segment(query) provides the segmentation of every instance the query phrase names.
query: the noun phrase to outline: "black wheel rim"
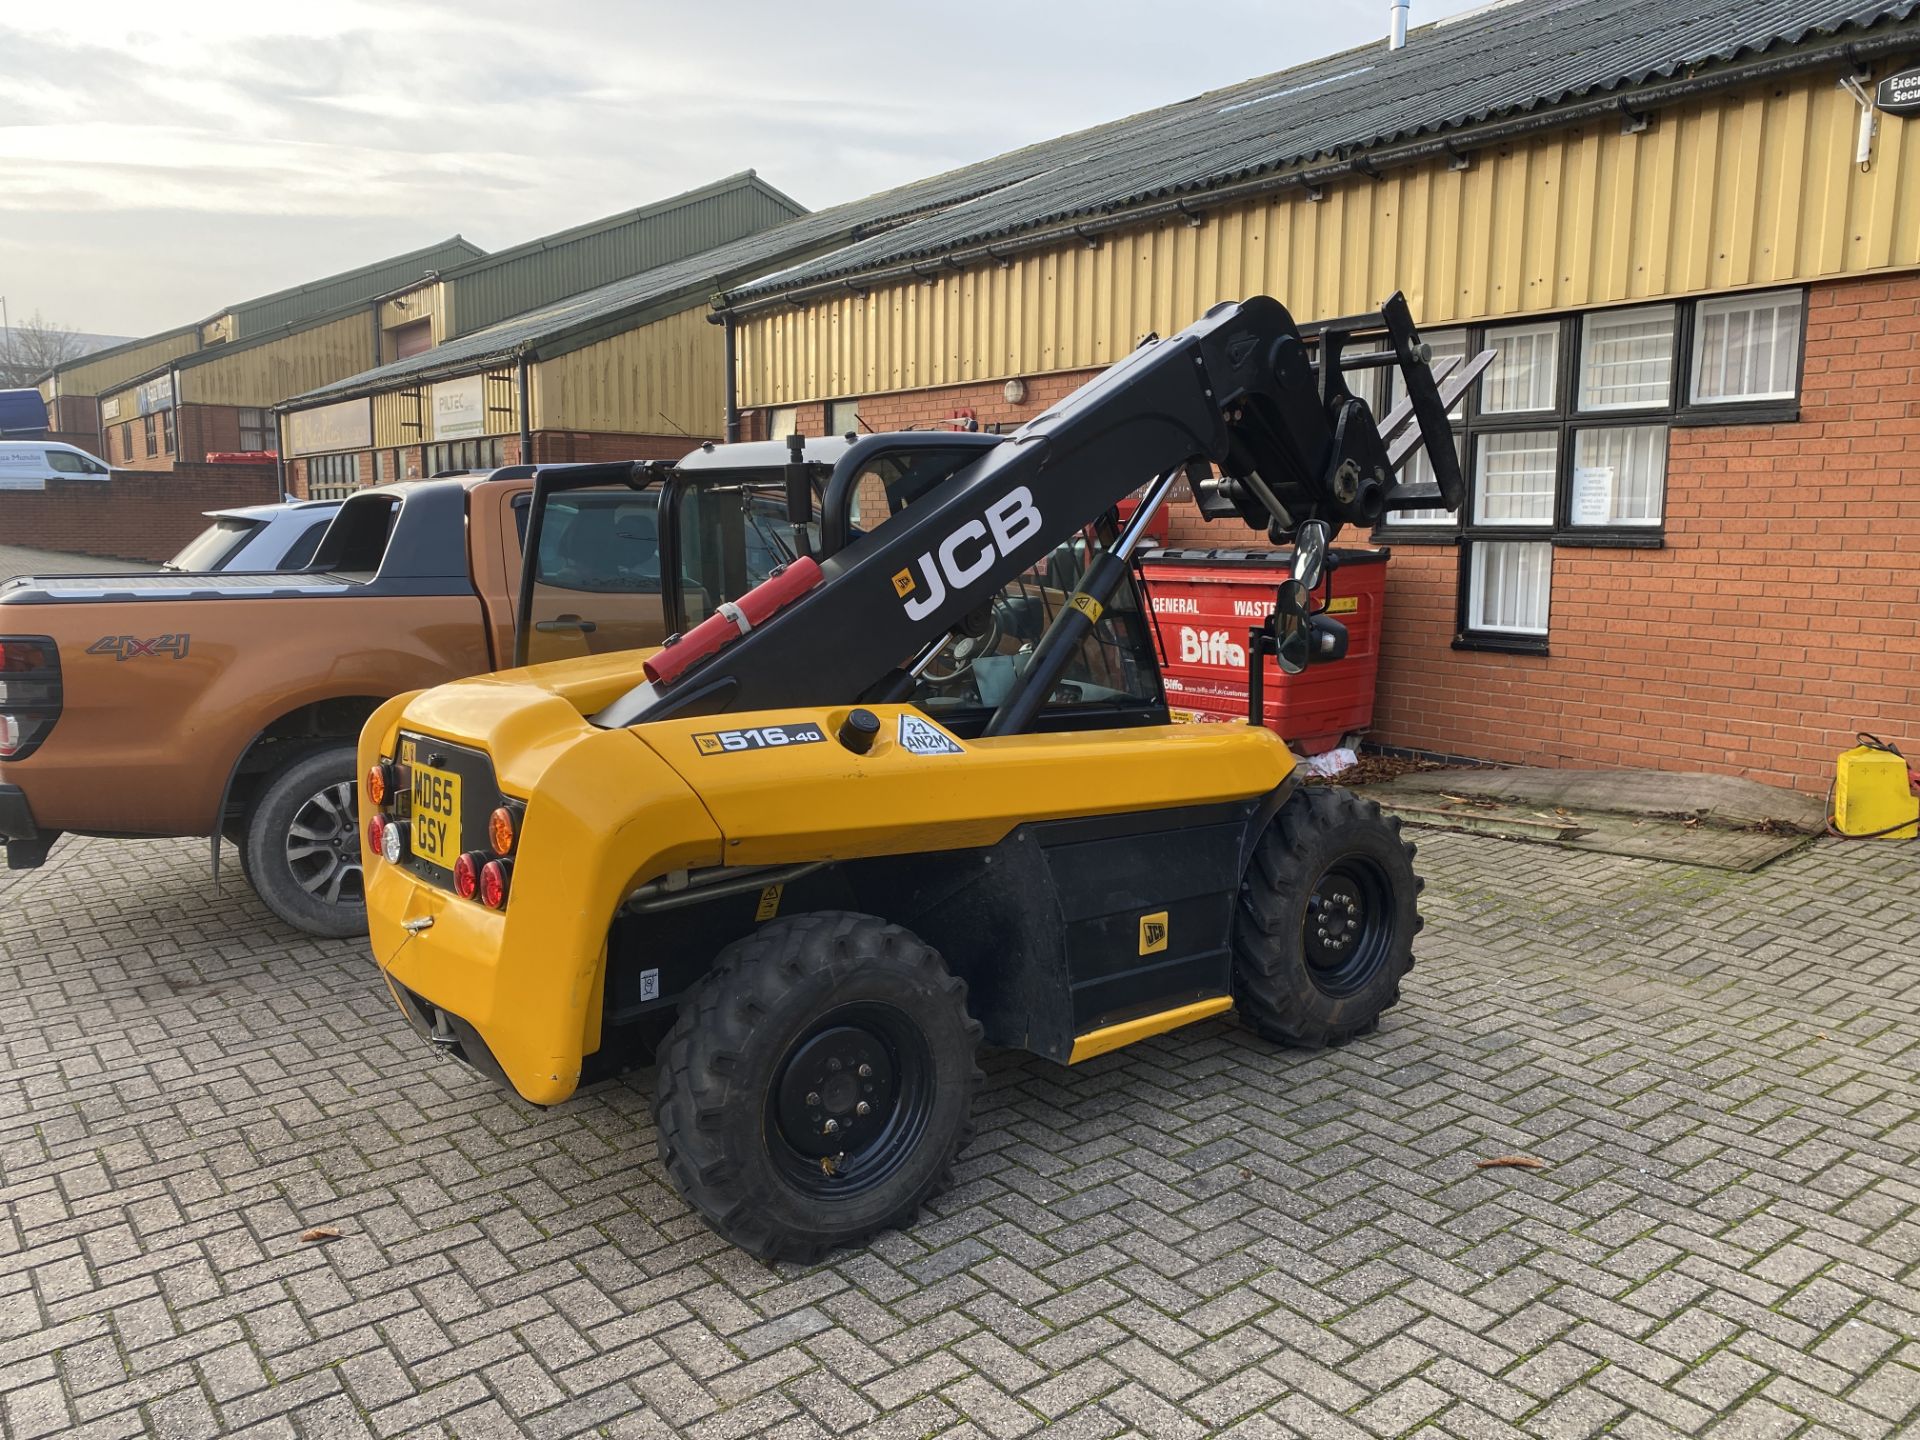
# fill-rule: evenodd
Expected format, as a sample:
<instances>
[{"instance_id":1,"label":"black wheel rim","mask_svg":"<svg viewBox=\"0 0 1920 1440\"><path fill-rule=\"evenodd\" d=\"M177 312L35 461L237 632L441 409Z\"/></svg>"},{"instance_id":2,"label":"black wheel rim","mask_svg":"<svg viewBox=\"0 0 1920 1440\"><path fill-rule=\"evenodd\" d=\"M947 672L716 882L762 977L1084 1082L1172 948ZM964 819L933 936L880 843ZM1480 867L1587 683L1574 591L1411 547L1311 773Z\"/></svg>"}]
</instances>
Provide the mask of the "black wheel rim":
<instances>
[{"instance_id":1,"label":"black wheel rim","mask_svg":"<svg viewBox=\"0 0 1920 1440\"><path fill-rule=\"evenodd\" d=\"M932 1057L924 1034L904 1013L888 1005L864 1002L838 1007L824 1015L795 1042L777 1068L767 1102L766 1129L770 1151L783 1176L799 1190L819 1198L849 1198L882 1184L905 1164L927 1131L932 1105Z\"/></svg>"},{"instance_id":2,"label":"black wheel rim","mask_svg":"<svg viewBox=\"0 0 1920 1440\"><path fill-rule=\"evenodd\" d=\"M1303 923L1303 945L1314 986L1330 996L1346 996L1364 987L1385 960L1391 943L1394 907L1389 881L1378 865L1363 856L1346 856L1332 863L1321 875L1309 897Z\"/></svg>"},{"instance_id":3,"label":"black wheel rim","mask_svg":"<svg viewBox=\"0 0 1920 1440\"><path fill-rule=\"evenodd\" d=\"M284 838L284 852L287 866L300 887L315 900L328 906L364 903L356 785L350 779L327 784L302 803L295 813Z\"/></svg>"}]
</instances>

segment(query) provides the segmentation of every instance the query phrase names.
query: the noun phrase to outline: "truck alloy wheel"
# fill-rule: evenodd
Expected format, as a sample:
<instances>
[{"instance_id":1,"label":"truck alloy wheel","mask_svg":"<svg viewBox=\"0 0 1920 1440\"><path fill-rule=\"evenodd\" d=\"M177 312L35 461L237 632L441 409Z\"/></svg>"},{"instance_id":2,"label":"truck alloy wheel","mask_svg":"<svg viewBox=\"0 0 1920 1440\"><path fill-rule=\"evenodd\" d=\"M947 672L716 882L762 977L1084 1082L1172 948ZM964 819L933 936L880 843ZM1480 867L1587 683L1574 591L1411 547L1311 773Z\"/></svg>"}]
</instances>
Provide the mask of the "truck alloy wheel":
<instances>
[{"instance_id":1,"label":"truck alloy wheel","mask_svg":"<svg viewBox=\"0 0 1920 1440\"><path fill-rule=\"evenodd\" d=\"M763 1259L814 1260L830 1249L909 1223L923 1202L949 1184L954 1158L969 1136L981 1028L965 1011L965 984L950 974L934 950L903 929L871 916L823 911L771 922L729 946L686 1002L659 1052L654 1109L665 1164L674 1186L720 1235Z\"/></svg>"},{"instance_id":2,"label":"truck alloy wheel","mask_svg":"<svg viewBox=\"0 0 1920 1440\"><path fill-rule=\"evenodd\" d=\"M1285 803L1258 842L1242 887L1234 934L1234 988L1239 1015L1259 1034L1276 1042L1311 1047L1339 1044L1377 1028L1381 1014L1399 1000L1400 983L1413 964L1412 943L1422 924L1416 906L1422 883L1413 870L1414 847L1401 839L1399 821L1347 790L1318 786L1302 788Z\"/></svg>"},{"instance_id":3,"label":"truck alloy wheel","mask_svg":"<svg viewBox=\"0 0 1920 1440\"><path fill-rule=\"evenodd\" d=\"M353 745L341 743L310 750L288 761L264 783L248 817L244 842L245 874L263 901L282 920L310 934L337 938L363 934L366 928L363 878L357 815L357 764Z\"/></svg>"}]
</instances>

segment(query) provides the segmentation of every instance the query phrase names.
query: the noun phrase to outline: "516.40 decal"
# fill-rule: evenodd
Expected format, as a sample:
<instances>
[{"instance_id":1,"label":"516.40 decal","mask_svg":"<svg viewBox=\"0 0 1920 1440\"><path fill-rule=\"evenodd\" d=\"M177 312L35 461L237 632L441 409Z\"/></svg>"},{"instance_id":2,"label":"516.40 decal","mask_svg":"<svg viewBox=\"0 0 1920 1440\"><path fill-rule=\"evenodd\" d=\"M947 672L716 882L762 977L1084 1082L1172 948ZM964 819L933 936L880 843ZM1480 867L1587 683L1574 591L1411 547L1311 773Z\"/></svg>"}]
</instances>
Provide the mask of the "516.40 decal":
<instances>
[{"instance_id":1,"label":"516.40 decal","mask_svg":"<svg viewBox=\"0 0 1920 1440\"><path fill-rule=\"evenodd\" d=\"M148 639L127 635L101 637L89 646L86 653L94 655L112 654L120 662L139 657L165 657L177 660L186 658L189 652L190 634L182 632L162 634Z\"/></svg>"},{"instance_id":2,"label":"516.40 decal","mask_svg":"<svg viewBox=\"0 0 1920 1440\"><path fill-rule=\"evenodd\" d=\"M826 737L818 725L811 723L762 726L693 734L693 739L700 753L710 755L776 748L794 745L824 742Z\"/></svg>"}]
</instances>

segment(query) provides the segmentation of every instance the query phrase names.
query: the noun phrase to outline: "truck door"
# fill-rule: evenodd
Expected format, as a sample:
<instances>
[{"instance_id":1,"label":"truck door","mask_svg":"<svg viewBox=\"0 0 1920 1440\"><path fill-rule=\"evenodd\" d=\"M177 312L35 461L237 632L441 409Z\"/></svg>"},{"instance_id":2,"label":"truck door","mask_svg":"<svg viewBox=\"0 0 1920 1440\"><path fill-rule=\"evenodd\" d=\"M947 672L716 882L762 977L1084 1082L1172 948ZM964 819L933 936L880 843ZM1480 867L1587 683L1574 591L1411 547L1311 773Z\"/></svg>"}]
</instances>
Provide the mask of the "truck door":
<instances>
[{"instance_id":1,"label":"truck door","mask_svg":"<svg viewBox=\"0 0 1920 1440\"><path fill-rule=\"evenodd\" d=\"M539 483L528 519L516 641L516 662L526 664L661 645L667 634L658 538L658 483L639 488L621 481L583 485L549 485L550 475Z\"/></svg>"}]
</instances>

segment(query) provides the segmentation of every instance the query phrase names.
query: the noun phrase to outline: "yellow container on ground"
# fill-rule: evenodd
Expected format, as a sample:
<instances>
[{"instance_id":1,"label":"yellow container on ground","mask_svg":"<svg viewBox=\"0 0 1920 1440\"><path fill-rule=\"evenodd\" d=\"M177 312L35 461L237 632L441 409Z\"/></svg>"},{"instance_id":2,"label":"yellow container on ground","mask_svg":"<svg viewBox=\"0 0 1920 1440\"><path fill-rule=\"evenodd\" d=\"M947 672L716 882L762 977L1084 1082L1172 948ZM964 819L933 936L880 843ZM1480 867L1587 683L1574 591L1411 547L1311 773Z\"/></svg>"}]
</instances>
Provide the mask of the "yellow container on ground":
<instances>
[{"instance_id":1,"label":"yellow container on ground","mask_svg":"<svg viewBox=\"0 0 1920 1440\"><path fill-rule=\"evenodd\" d=\"M1909 839L1920 835L1920 801L1911 791L1906 761L1898 753L1863 745L1847 750L1838 757L1834 799L1834 824L1843 833L1850 836Z\"/></svg>"}]
</instances>

